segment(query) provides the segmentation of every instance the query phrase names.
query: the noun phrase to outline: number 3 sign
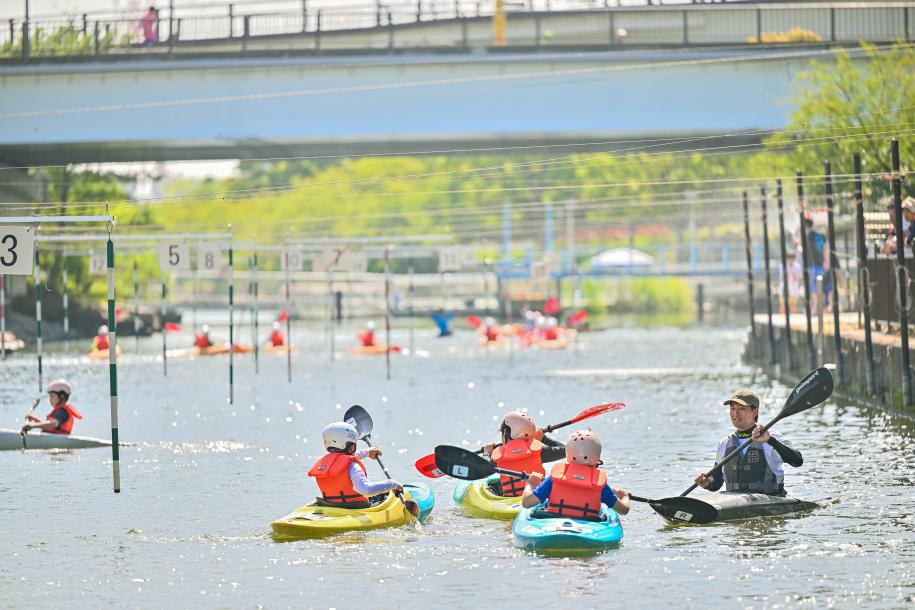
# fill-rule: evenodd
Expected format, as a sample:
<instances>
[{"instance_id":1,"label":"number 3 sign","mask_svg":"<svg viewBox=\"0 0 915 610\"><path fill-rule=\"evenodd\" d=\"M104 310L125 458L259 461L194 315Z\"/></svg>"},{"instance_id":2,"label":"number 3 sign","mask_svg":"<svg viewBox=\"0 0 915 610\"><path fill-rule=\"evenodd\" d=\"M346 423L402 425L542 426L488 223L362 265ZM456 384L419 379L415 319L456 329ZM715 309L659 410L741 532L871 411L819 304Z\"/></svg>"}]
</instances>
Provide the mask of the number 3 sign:
<instances>
[{"instance_id":1,"label":"number 3 sign","mask_svg":"<svg viewBox=\"0 0 915 610\"><path fill-rule=\"evenodd\" d=\"M160 267L163 272L179 270L186 270L190 269L189 245L185 242L161 242L158 247L158 255Z\"/></svg>"},{"instance_id":2,"label":"number 3 sign","mask_svg":"<svg viewBox=\"0 0 915 610\"><path fill-rule=\"evenodd\" d=\"M25 226L0 226L0 275L32 275L34 268L34 234Z\"/></svg>"}]
</instances>

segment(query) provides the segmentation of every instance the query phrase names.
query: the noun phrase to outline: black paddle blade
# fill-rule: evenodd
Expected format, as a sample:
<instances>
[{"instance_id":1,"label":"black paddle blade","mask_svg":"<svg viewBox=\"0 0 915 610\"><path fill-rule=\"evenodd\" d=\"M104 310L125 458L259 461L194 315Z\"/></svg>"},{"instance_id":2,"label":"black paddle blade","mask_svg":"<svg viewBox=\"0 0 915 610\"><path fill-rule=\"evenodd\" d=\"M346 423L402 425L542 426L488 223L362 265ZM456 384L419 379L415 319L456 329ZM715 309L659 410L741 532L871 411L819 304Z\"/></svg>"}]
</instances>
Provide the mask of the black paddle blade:
<instances>
[{"instance_id":1,"label":"black paddle blade","mask_svg":"<svg viewBox=\"0 0 915 610\"><path fill-rule=\"evenodd\" d=\"M710 504L695 498L680 496L650 501L650 506L667 521L674 523L707 524L717 520L718 510Z\"/></svg>"},{"instance_id":2,"label":"black paddle blade","mask_svg":"<svg viewBox=\"0 0 915 610\"><path fill-rule=\"evenodd\" d=\"M440 445L435 448L435 458L438 469L446 475L463 480L476 480L485 478L495 473L495 467L484 458L470 451L454 446Z\"/></svg>"},{"instance_id":3,"label":"black paddle blade","mask_svg":"<svg viewBox=\"0 0 915 610\"><path fill-rule=\"evenodd\" d=\"M373 422L371 417L367 411L359 405L352 405L344 414L343 421L352 425L356 428L360 438L364 437L371 434L373 430Z\"/></svg>"},{"instance_id":4,"label":"black paddle blade","mask_svg":"<svg viewBox=\"0 0 915 610\"><path fill-rule=\"evenodd\" d=\"M830 370L824 367L819 367L806 376L792 391L779 415L785 417L798 413L824 402L832 393L834 385L834 380Z\"/></svg>"}]
</instances>

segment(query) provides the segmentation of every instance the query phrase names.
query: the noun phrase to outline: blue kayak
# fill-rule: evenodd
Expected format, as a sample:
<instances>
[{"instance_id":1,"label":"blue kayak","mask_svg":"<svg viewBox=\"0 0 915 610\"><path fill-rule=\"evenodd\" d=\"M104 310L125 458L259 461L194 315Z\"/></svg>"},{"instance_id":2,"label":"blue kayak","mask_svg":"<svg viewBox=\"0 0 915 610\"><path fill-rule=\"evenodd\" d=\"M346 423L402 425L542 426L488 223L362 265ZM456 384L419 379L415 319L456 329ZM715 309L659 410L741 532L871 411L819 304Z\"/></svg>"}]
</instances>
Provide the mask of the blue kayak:
<instances>
[{"instance_id":1,"label":"blue kayak","mask_svg":"<svg viewBox=\"0 0 915 610\"><path fill-rule=\"evenodd\" d=\"M512 529L515 547L540 552L559 552L568 553L597 551L618 545L623 536L623 530L617 512L602 504L601 521L591 521L566 517L557 517L543 510L543 505L530 509L522 509L514 521Z\"/></svg>"}]
</instances>

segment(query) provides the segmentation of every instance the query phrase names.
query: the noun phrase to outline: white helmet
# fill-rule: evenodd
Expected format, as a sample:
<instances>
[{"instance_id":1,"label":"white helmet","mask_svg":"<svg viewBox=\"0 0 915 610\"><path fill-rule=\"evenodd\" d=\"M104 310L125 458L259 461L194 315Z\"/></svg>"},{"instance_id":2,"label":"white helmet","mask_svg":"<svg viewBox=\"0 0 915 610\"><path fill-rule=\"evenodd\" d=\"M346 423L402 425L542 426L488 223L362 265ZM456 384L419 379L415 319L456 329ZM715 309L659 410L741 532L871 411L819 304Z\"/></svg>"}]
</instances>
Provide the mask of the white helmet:
<instances>
[{"instance_id":1,"label":"white helmet","mask_svg":"<svg viewBox=\"0 0 915 610\"><path fill-rule=\"evenodd\" d=\"M504 416L501 428L504 435L508 434L512 440L522 438L528 440L534 439L537 431L536 423L527 415L519 411L510 411Z\"/></svg>"},{"instance_id":2,"label":"white helmet","mask_svg":"<svg viewBox=\"0 0 915 610\"><path fill-rule=\"evenodd\" d=\"M66 380L62 379L58 379L50 382L47 388L47 392L57 392L66 394L69 397L72 393L72 387Z\"/></svg>"},{"instance_id":3,"label":"white helmet","mask_svg":"<svg viewBox=\"0 0 915 610\"><path fill-rule=\"evenodd\" d=\"M281 325L279 321L274 321L272 324L273 331L274 330L279 330L281 329Z\"/></svg>"},{"instance_id":4,"label":"white helmet","mask_svg":"<svg viewBox=\"0 0 915 610\"><path fill-rule=\"evenodd\" d=\"M357 444L358 438L358 430L353 426L345 422L335 422L322 429L322 436L325 449L329 449L333 448L341 450L346 450L349 443Z\"/></svg>"},{"instance_id":5,"label":"white helmet","mask_svg":"<svg viewBox=\"0 0 915 610\"><path fill-rule=\"evenodd\" d=\"M366 325L367 330L373 331L375 328L375 322L373 321L368 321Z\"/></svg>"},{"instance_id":6,"label":"white helmet","mask_svg":"<svg viewBox=\"0 0 915 610\"><path fill-rule=\"evenodd\" d=\"M557 327L558 323L558 320L554 317L548 317L546 321L546 326L549 328L553 328Z\"/></svg>"},{"instance_id":7,"label":"white helmet","mask_svg":"<svg viewBox=\"0 0 915 610\"><path fill-rule=\"evenodd\" d=\"M107 325L101 325L98 329L97 334L100 336L107 336L109 333L109 329Z\"/></svg>"},{"instance_id":8,"label":"white helmet","mask_svg":"<svg viewBox=\"0 0 915 610\"><path fill-rule=\"evenodd\" d=\"M495 319L492 317L487 317L485 321L485 323L487 326L491 326L495 325Z\"/></svg>"},{"instance_id":9,"label":"white helmet","mask_svg":"<svg viewBox=\"0 0 915 610\"><path fill-rule=\"evenodd\" d=\"M595 433L589 430L584 430L573 433L570 437L566 445L566 458L568 463L573 464L581 464L595 466L599 465L602 446L600 439Z\"/></svg>"},{"instance_id":10,"label":"white helmet","mask_svg":"<svg viewBox=\"0 0 915 610\"><path fill-rule=\"evenodd\" d=\"M201 327L201 331L205 334L209 334L210 330L210 329L209 325L205 324Z\"/></svg>"}]
</instances>

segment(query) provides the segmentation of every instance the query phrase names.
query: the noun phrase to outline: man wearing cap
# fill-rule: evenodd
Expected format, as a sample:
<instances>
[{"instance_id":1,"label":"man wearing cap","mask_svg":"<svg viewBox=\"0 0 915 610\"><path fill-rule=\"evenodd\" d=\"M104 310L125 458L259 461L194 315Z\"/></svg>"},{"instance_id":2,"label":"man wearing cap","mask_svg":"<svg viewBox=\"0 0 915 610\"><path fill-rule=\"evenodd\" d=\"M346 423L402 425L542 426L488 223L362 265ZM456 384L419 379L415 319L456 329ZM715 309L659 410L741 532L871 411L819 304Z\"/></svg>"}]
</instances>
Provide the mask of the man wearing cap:
<instances>
[{"instance_id":1,"label":"man wearing cap","mask_svg":"<svg viewBox=\"0 0 915 610\"><path fill-rule=\"evenodd\" d=\"M915 197L908 196L902 201L901 206L904 222L908 224L904 234L905 236L906 249L910 251L915 241L915 213ZM911 252L906 253L911 255Z\"/></svg>"},{"instance_id":2,"label":"man wearing cap","mask_svg":"<svg viewBox=\"0 0 915 610\"><path fill-rule=\"evenodd\" d=\"M718 491L724 483L727 492L760 493L777 496L785 496L783 463L799 468L803 463L803 456L777 432L762 431L758 424L759 398L752 390L742 389L734 393L724 404L730 406L730 418L736 430L718 444L716 464L750 437L754 440L742 453L724 465L720 473L707 477L703 474L696 477L695 484L711 491Z\"/></svg>"}]
</instances>

